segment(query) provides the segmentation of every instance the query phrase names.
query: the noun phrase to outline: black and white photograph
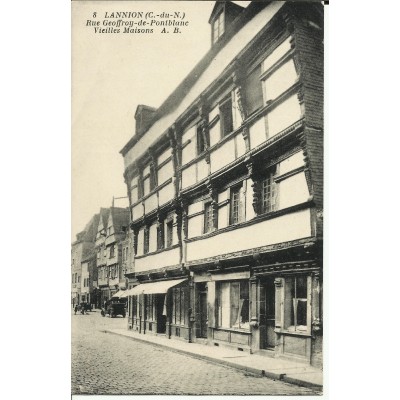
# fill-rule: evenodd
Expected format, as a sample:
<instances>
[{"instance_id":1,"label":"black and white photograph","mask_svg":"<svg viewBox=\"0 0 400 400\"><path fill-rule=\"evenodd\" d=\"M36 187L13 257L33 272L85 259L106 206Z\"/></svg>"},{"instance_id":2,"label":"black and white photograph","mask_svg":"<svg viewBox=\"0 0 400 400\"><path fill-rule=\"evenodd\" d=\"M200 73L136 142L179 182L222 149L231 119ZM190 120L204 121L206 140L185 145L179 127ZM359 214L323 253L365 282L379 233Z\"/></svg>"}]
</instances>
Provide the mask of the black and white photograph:
<instances>
[{"instance_id":1,"label":"black and white photograph","mask_svg":"<svg viewBox=\"0 0 400 400\"><path fill-rule=\"evenodd\" d=\"M71 2L72 189L70 289L71 346L71 396L76 399L108 395L317 396L324 395L324 200L325 34L327 1L76 1Z\"/></svg>"}]
</instances>

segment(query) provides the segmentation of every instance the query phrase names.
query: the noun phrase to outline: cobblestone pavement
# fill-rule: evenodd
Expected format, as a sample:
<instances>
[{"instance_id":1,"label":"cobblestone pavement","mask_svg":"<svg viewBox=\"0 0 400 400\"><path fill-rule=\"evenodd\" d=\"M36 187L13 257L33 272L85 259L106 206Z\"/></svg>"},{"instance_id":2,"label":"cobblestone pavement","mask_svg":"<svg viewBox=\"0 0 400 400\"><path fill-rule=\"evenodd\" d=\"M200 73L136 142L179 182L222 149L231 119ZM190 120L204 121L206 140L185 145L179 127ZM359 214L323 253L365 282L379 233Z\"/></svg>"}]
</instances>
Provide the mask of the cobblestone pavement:
<instances>
[{"instance_id":1,"label":"cobblestone pavement","mask_svg":"<svg viewBox=\"0 0 400 400\"><path fill-rule=\"evenodd\" d=\"M72 394L154 394L177 395L181 394L226 395L310 395L317 394L309 389L270 379L253 375L228 367L201 360L156 347L152 345L105 333L104 329L121 328L126 327L127 320L121 317L113 318L101 317L99 309L87 315L72 315Z\"/></svg>"}]
</instances>

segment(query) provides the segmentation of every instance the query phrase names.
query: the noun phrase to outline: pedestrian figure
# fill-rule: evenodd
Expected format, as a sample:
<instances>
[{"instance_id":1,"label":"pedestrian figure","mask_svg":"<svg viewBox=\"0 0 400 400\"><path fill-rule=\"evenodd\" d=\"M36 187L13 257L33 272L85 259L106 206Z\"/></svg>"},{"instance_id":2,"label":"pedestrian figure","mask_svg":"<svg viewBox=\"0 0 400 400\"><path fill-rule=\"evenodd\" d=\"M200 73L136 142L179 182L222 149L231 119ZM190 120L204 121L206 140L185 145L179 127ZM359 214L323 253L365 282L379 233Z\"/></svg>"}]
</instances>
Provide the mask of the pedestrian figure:
<instances>
[{"instance_id":1,"label":"pedestrian figure","mask_svg":"<svg viewBox=\"0 0 400 400\"><path fill-rule=\"evenodd\" d=\"M74 309L75 313L75 316L78 310L78 304L76 304Z\"/></svg>"}]
</instances>

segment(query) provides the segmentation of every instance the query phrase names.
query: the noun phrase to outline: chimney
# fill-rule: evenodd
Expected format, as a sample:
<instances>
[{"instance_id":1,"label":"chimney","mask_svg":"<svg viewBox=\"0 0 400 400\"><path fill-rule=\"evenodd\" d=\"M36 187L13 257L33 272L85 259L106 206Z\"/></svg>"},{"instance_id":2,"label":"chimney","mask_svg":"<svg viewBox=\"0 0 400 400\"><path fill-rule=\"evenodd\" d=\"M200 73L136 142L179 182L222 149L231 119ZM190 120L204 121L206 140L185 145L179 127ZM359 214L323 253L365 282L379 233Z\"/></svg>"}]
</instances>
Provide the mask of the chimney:
<instances>
[{"instance_id":1,"label":"chimney","mask_svg":"<svg viewBox=\"0 0 400 400\"><path fill-rule=\"evenodd\" d=\"M136 134L140 134L142 133L149 127L153 117L156 111L156 109L152 107L144 105L138 105L138 106L135 113L135 117L136 125L135 132Z\"/></svg>"}]
</instances>

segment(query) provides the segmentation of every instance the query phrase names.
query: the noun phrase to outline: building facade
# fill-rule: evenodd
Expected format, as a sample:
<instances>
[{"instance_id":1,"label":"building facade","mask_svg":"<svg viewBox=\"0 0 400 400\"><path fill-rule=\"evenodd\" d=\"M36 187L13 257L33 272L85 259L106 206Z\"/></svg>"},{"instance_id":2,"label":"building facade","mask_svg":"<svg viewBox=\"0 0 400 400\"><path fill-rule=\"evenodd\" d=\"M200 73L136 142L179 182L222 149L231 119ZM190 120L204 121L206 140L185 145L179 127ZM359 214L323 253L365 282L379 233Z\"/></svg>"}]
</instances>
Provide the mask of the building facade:
<instances>
[{"instance_id":1,"label":"building facade","mask_svg":"<svg viewBox=\"0 0 400 400\"><path fill-rule=\"evenodd\" d=\"M100 307L116 293L121 289L127 289L127 282L123 268L123 244L126 238L129 227L130 219L130 212L128 208L112 207L108 209L101 209L100 215L101 215L96 238L97 283L98 287L97 307Z\"/></svg>"},{"instance_id":2,"label":"building facade","mask_svg":"<svg viewBox=\"0 0 400 400\"><path fill-rule=\"evenodd\" d=\"M133 234L134 276L140 284L129 290L129 328L146 334L164 334L168 337L220 346L227 346L252 353L292 359L317 366L322 366L323 145L323 6L318 3L286 2L252 2L245 9L229 2L217 2L211 14L211 48L193 70L159 108L139 106L135 115L137 132L121 151L125 165L124 175L129 195Z\"/></svg>"},{"instance_id":3,"label":"building facade","mask_svg":"<svg viewBox=\"0 0 400 400\"><path fill-rule=\"evenodd\" d=\"M84 279L86 283L86 272L82 272L82 264L92 252L95 246L95 240L99 219L99 215L95 214L86 226L84 230L76 235L76 241L72 243L71 248L71 302L73 306L80 303L86 299L86 288L83 284Z\"/></svg>"}]
</instances>

